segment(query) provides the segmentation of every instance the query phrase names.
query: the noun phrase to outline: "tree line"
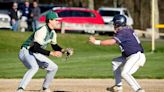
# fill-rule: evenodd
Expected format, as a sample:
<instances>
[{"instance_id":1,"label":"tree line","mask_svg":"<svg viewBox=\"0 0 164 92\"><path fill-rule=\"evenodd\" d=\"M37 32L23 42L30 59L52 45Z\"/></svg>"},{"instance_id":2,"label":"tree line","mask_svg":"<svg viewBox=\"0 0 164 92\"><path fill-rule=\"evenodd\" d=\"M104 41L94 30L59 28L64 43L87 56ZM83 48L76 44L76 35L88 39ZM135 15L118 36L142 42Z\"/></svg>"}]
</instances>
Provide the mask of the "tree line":
<instances>
[{"instance_id":1,"label":"tree line","mask_svg":"<svg viewBox=\"0 0 164 92\"><path fill-rule=\"evenodd\" d=\"M103 6L110 7L124 7L128 9L131 14L132 18L133 16L134 21L134 25L133 27L138 29L142 29L144 30L151 27L151 4L152 0L36 0L34 1L38 1L40 3L52 3L56 5L58 4L58 5L74 7L80 7L89 8L97 10L98 8ZM164 23L164 18L163 20L164 14L164 8L163 4L164 4L163 0L155 0L158 2L159 18L159 23ZM20 1L24 1L22 0L17 0ZM29 0L29 1L33 1L34 0ZM158 20L157 18L156 20Z\"/></svg>"}]
</instances>

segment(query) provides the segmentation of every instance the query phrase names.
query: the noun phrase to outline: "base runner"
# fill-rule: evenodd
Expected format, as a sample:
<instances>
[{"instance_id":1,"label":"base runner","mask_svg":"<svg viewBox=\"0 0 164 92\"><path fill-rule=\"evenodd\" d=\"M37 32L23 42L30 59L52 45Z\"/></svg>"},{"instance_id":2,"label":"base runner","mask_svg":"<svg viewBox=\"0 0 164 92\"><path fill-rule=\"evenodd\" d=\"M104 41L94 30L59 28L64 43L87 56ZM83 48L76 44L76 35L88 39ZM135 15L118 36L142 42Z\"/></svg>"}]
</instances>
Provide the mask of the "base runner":
<instances>
[{"instance_id":1,"label":"base runner","mask_svg":"<svg viewBox=\"0 0 164 92\"><path fill-rule=\"evenodd\" d=\"M115 85L112 87L106 89L112 92L123 92L121 77L130 85L135 92L145 92L136 80L132 75L134 73L139 69L139 67L143 66L146 60L144 53L144 51L138 38L135 34L132 28L128 27L126 24L126 17L122 15L117 15L113 18L113 22L115 30L115 35L112 39L102 40L96 40L95 37L91 36L89 39L90 42L96 45L102 45L104 46L113 45L117 43L119 46L121 50L122 54L123 55L113 59L112 63L115 80Z\"/></svg>"}]
</instances>

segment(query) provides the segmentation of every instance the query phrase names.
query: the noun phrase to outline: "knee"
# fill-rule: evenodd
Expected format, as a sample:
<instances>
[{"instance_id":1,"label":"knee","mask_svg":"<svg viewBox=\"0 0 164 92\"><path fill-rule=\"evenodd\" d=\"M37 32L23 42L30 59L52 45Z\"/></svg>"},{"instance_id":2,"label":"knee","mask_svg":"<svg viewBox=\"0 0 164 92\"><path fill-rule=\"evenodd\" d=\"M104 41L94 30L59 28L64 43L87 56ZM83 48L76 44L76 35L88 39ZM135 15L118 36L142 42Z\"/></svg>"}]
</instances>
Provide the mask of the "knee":
<instances>
[{"instance_id":1,"label":"knee","mask_svg":"<svg viewBox=\"0 0 164 92\"><path fill-rule=\"evenodd\" d=\"M55 63L53 71L54 70L58 70L58 67Z\"/></svg>"},{"instance_id":2,"label":"knee","mask_svg":"<svg viewBox=\"0 0 164 92\"><path fill-rule=\"evenodd\" d=\"M116 61L112 61L112 67L113 71L117 70L121 64L121 63Z\"/></svg>"},{"instance_id":3,"label":"knee","mask_svg":"<svg viewBox=\"0 0 164 92\"><path fill-rule=\"evenodd\" d=\"M112 61L112 67L113 71L117 69L115 61Z\"/></svg>"},{"instance_id":4,"label":"knee","mask_svg":"<svg viewBox=\"0 0 164 92\"><path fill-rule=\"evenodd\" d=\"M49 70L52 71L57 71L58 70L58 66L55 64L53 64Z\"/></svg>"},{"instance_id":5,"label":"knee","mask_svg":"<svg viewBox=\"0 0 164 92\"><path fill-rule=\"evenodd\" d=\"M34 67L33 65L30 69L35 72L37 72L39 70L39 66L35 65Z\"/></svg>"},{"instance_id":6,"label":"knee","mask_svg":"<svg viewBox=\"0 0 164 92\"><path fill-rule=\"evenodd\" d=\"M112 66L116 66L116 61L112 61Z\"/></svg>"},{"instance_id":7,"label":"knee","mask_svg":"<svg viewBox=\"0 0 164 92\"><path fill-rule=\"evenodd\" d=\"M126 79L128 77L129 73L125 72L122 72L121 74L122 78Z\"/></svg>"},{"instance_id":8,"label":"knee","mask_svg":"<svg viewBox=\"0 0 164 92\"><path fill-rule=\"evenodd\" d=\"M55 64L54 63L53 70L58 70L58 66Z\"/></svg>"}]
</instances>

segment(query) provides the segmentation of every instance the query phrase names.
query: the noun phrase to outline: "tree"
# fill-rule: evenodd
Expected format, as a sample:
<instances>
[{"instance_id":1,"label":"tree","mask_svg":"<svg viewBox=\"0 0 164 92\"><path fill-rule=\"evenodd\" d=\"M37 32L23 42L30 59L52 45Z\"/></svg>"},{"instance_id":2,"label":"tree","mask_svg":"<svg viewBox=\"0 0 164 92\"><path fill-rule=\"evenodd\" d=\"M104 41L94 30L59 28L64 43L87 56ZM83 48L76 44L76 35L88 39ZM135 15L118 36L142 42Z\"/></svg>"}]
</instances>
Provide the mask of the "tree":
<instances>
[{"instance_id":1,"label":"tree","mask_svg":"<svg viewBox=\"0 0 164 92\"><path fill-rule=\"evenodd\" d=\"M88 0L89 4L88 8L93 10L94 8L94 0Z\"/></svg>"}]
</instances>

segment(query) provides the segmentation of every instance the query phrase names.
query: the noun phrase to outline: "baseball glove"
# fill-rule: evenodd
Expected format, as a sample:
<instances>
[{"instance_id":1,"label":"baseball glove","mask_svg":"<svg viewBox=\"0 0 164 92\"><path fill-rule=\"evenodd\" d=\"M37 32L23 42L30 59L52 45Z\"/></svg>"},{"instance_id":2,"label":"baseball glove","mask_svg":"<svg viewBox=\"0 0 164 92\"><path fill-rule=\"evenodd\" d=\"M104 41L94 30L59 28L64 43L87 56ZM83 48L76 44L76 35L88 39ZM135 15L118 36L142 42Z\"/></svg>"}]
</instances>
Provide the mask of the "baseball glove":
<instances>
[{"instance_id":1,"label":"baseball glove","mask_svg":"<svg viewBox=\"0 0 164 92\"><path fill-rule=\"evenodd\" d=\"M74 48L66 48L65 50L64 48L63 54L64 54L68 57L72 56L74 52L73 49Z\"/></svg>"}]
</instances>

